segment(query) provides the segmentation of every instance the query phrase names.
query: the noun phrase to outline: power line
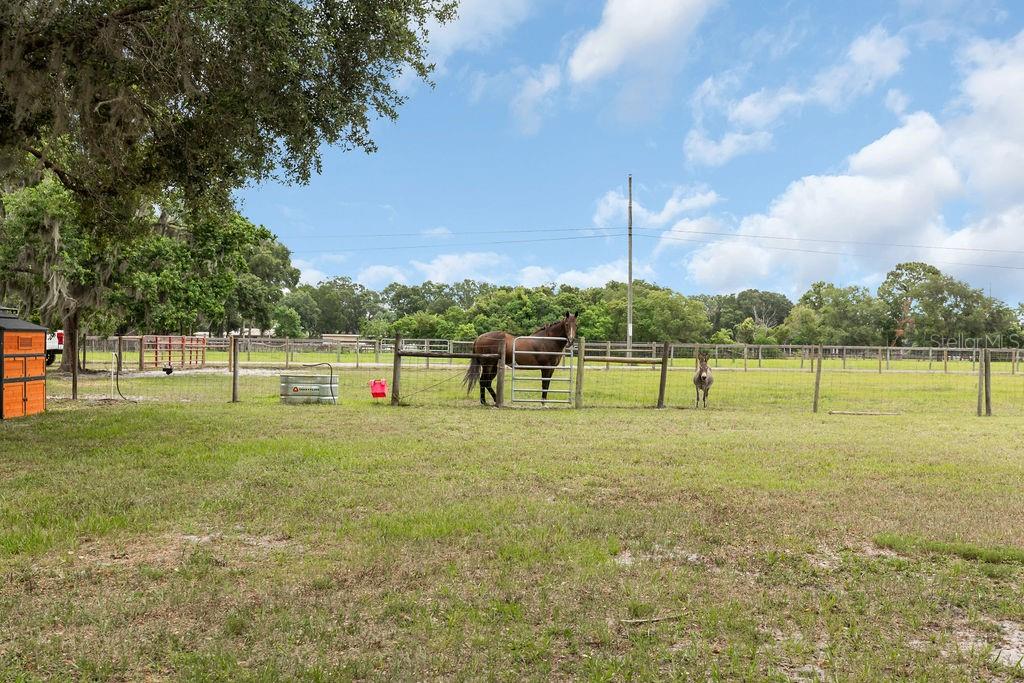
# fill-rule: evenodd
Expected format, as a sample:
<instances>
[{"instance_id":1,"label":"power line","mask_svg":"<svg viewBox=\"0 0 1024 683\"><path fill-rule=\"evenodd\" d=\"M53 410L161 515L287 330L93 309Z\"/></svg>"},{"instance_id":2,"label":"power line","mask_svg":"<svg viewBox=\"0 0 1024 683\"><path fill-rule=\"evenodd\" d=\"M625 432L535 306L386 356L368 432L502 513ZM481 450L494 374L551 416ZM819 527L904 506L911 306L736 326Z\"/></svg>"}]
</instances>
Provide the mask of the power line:
<instances>
[{"instance_id":1,"label":"power line","mask_svg":"<svg viewBox=\"0 0 1024 683\"><path fill-rule=\"evenodd\" d=\"M424 230L413 232L385 233L378 233L354 231L345 233L323 234L315 236L299 236L292 239L300 240L349 239L353 237L377 238L406 237L460 237L466 235L519 234L560 232L578 232L625 231L627 227L611 227L587 226L585 227L559 227L475 230L441 233L431 235L429 231Z\"/></svg>"},{"instance_id":2,"label":"power line","mask_svg":"<svg viewBox=\"0 0 1024 683\"><path fill-rule=\"evenodd\" d=\"M674 234L639 234L635 236L662 241L681 242L710 245L719 244L721 240L710 240L680 237L680 233L731 238L740 237L752 239L771 239L912 249L944 249L948 250L993 253L1024 254L1024 251L986 249L982 248L954 247L834 240L811 238L798 238L705 231L676 230ZM350 253L423 249L444 249L576 241L606 238L615 235L605 234L591 234L553 237L457 243L437 242L427 244L356 247L332 249L332 253ZM869 254L843 251L821 250L759 244L758 248L777 251L860 258L871 258ZM929 259L936 264L969 267L1024 271L1024 266L938 261ZM309 250L292 250L296 254L322 253L323 249ZM562 230L614 230L611 228L589 228L583 229L567 228ZM541 229L525 231L507 231L503 232L539 232ZM421 236L421 232L408 234ZM649 231L655 228L642 228ZM373 235L380 238L385 235Z\"/></svg>"},{"instance_id":3,"label":"power line","mask_svg":"<svg viewBox=\"0 0 1024 683\"><path fill-rule=\"evenodd\" d=\"M766 245L755 245L759 248L780 251L862 258L871 258L868 254L837 251L803 249L795 247L786 247ZM997 264L985 264L939 261L933 261L937 264L985 268L992 268L1024 271L1024 266L1016 266ZM673 241L682 241L703 244L718 244L718 240L703 240L680 237L649 235L639 235L646 238Z\"/></svg>"},{"instance_id":4,"label":"power line","mask_svg":"<svg viewBox=\"0 0 1024 683\"><path fill-rule=\"evenodd\" d=\"M742 238L776 240L838 244L843 244L855 246L868 246L879 247L931 249L953 251L967 251L1004 254L1008 253L1024 255L1024 250L995 249L985 248L965 247L877 242L804 237L793 237L757 234L676 229L666 230L658 228L637 228L641 230L661 230L668 233L679 233L707 235L731 238Z\"/></svg>"},{"instance_id":5,"label":"power line","mask_svg":"<svg viewBox=\"0 0 1024 683\"><path fill-rule=\"evenodd\" d=\"M713 236L725 238L755 239L892 248L927 249L987 253L1024 255L1024 250L999 249L904 243L898 243L787 236L684 229L669 229L658 227L634 227L634 231L657 231L663 233L677 234L681 233ZM627 226L583 227L510 229L462 231L443 235L447 238L474 235L489 235L578 232L597 233L584 236L588 238L611 237L627 231ZM349 233L312 236L299 236L289 239L290 243L297 241L364 238L371 239L383 239L397 237L429 237L424 231L410 232L380 233L354 231ZM389 247L385 249L446 248L459 245L441 242L422 245L418 244ZM385 247L365 247L333 250L342 251L381 250ZM479 244L493 244L516 243L515 241L477 243ZM563 238L551 238L537 241L549 241ZM311 253L319 250L305 250L301 253Z\"/></svg>"},{"instance_id":6,"label":"power line","mask_svg":"<svg viewBox=\"0 0 1024 683\"><path fill-rule=\"evenodd\" d=\"M439 243L412 245L384 246L332 249L331 253L339 253L377 251L391 251L415 249L443 249L499 245L536 243L604 238L609 235L577 235L548 238L542 238L515 240L508 240L462 243ZM315 250L292 250L292 253L300 254L305 253L318 253L324 251L322 248Z\"/></svg>"}]
</instances>

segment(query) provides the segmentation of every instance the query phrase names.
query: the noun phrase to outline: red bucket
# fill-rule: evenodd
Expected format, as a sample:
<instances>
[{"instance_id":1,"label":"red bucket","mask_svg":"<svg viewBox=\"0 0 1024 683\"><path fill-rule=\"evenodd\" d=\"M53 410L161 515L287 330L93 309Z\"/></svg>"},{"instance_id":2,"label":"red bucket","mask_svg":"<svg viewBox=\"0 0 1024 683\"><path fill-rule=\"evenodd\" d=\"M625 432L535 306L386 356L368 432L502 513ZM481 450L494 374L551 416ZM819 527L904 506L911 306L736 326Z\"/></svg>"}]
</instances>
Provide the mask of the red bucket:
<instances>
[{"instance_id":1,"label":"red bucket","mask_svg":"<svg viewBox=\"0 0 1024 683\"><path fill-rule=\"evenodd\" d=\"M375 399L384 398L387 396L388 386L385 380L381 379L376 379L369 382L369 384L371 391L371 396Z\"/></svg>"}]
</instances>

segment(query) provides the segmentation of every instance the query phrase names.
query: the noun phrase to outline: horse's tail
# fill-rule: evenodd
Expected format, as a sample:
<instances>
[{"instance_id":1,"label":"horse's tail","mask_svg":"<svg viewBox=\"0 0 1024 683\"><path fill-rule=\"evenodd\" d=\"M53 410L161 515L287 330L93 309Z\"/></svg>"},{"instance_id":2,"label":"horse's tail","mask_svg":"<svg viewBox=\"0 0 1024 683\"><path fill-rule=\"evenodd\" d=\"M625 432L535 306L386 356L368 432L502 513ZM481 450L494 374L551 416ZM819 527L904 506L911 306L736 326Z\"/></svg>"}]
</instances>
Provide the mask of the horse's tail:
<instances>
[{"instance_id":1,"label":"horse's tail","mask_svg":"<svg viewBox=\"0 0 1024 683\"><path fill-rule=\"evenodd\" d=\"M463 380L463 384L467 389L467 394L471 392L481 376L482 370L482 366L479 358L473 357Z\"/></svg>"}]
</instances>

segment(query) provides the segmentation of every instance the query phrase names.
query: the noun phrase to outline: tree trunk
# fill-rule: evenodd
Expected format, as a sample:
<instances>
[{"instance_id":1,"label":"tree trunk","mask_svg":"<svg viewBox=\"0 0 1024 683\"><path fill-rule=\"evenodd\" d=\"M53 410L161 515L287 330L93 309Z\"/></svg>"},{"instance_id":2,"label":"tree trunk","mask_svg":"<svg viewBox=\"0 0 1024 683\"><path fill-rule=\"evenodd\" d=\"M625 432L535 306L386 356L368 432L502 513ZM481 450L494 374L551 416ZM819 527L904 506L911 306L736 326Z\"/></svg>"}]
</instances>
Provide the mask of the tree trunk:
<instances>
[{"instance_id":1,"label":"tree trunk","mask_svg":"<svg viewBox=\"0 0 1024 683\"><path fill-rule=\"evenodd\" d=\"M73 363L77 363L77 357L80 351L76 342L78 338L79 326L79 311L76 309L63 318L64 344L64 349L61 357L60 372L64 372L71 373L73 369Z\"/></svg>"}]
</instances>

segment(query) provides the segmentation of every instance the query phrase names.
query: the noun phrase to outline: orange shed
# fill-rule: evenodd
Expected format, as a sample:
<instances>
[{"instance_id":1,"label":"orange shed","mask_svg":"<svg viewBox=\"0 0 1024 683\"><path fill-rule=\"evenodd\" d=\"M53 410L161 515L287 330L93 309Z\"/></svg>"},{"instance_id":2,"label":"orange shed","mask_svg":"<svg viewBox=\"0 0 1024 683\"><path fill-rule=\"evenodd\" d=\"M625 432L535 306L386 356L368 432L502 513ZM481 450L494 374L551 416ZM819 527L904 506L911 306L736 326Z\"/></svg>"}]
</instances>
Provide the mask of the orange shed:
<instances>
[{"instance_id":1,"label":"orange shed","mask_svg":"<svg viewBox=\"0 0 1024 683\"><path fill-rule=\"evenodd\" d=\"M45 357L47 328L18 319L12 312L6 309L0 309L0 420L45 412L46 402L46 370Z\"/></svg>"}]
</instances>

